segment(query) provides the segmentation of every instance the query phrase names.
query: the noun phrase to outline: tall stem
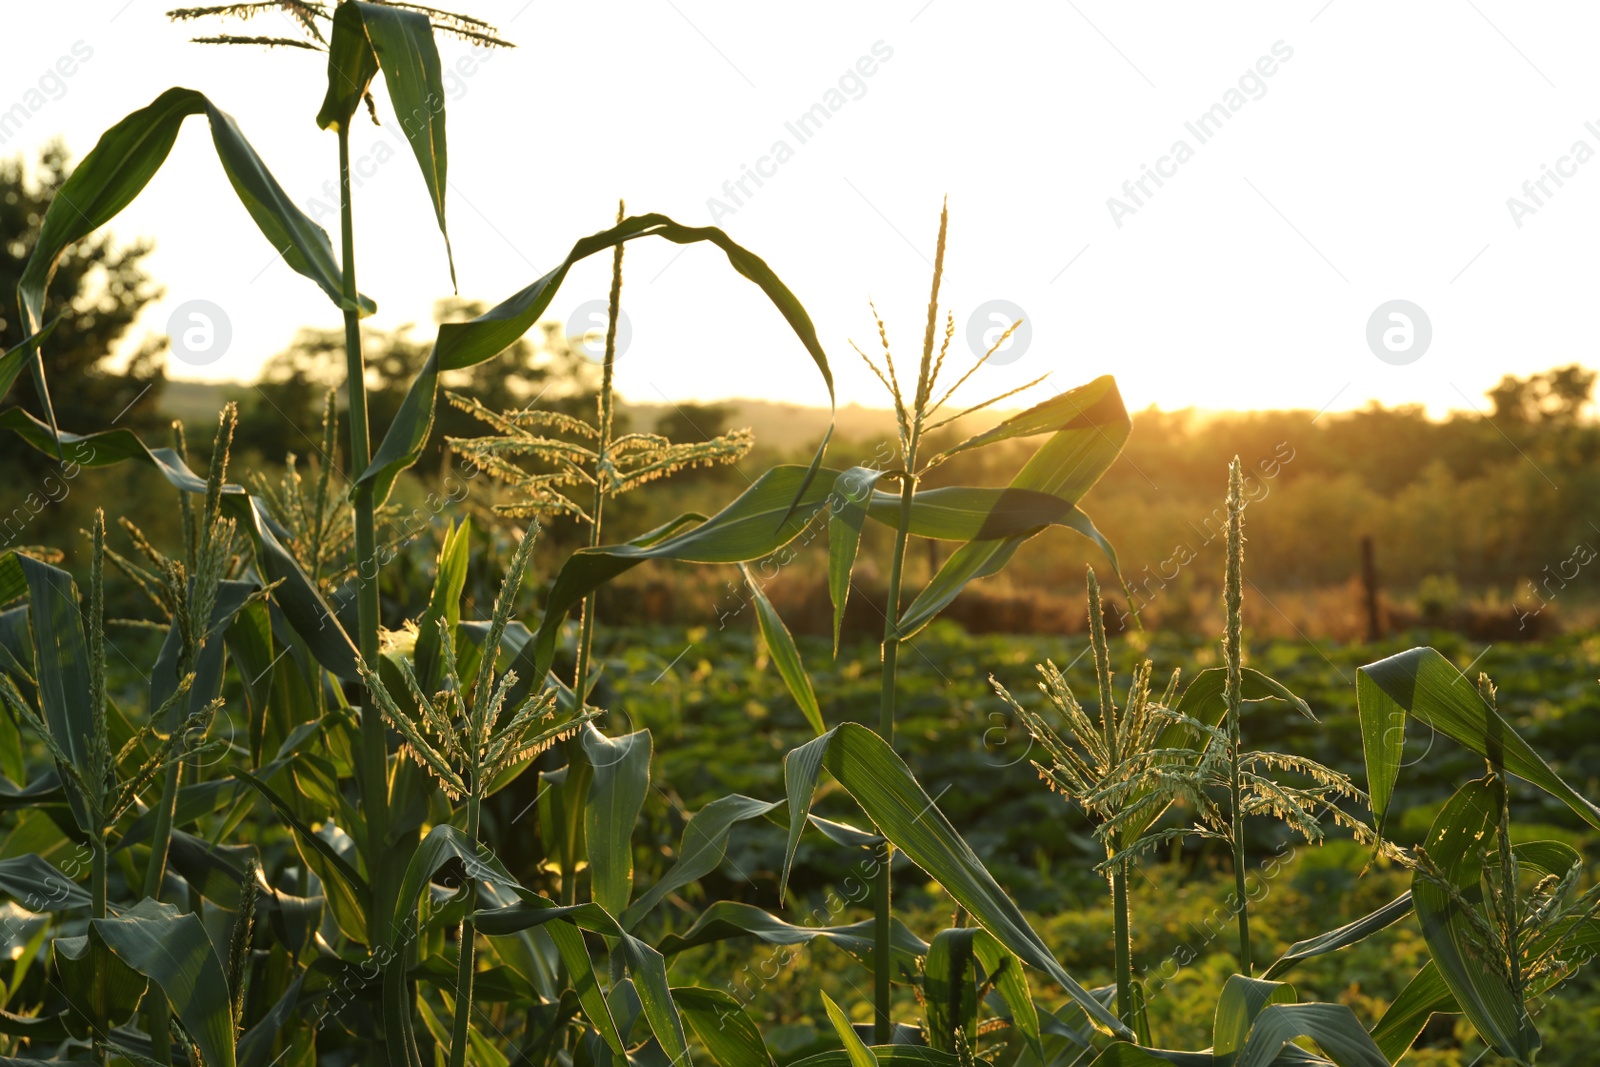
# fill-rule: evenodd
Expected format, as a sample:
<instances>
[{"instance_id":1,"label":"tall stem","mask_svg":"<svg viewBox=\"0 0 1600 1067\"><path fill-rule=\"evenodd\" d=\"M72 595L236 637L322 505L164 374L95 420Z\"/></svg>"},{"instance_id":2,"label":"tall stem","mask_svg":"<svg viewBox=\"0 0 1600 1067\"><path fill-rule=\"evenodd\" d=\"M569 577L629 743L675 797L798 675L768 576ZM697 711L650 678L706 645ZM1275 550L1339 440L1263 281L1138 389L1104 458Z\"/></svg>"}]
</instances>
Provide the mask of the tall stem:
<instances>
[{"instance_id":1,"label":"tall stem","mask_svg":"<svg viewBox=\"0 0 1600 1067\"><path fill-rule=\"evenodd\" d=\"M475 965L475 930L472 915L476 900L476 882L469 871L466 898L466 913L460 927L459 939L460 945L455 1009L449 1067L464 1067L470 1029ZM473 791L469 797L467 835L474 848L478 839L480 811L479 786L475 781Z\"/></svg>"},{"instance_id":2,"label":"tall stem","mask_svg":"<svg viewBox=\"0 0 1600 1067\"><path fill-rule=\"evenodd\" d=\"M1131 939L1128 896L1129 860L1124 857L1111 871L1114 918L1115 958L1117 997L1117 1012L1120 1019L1131 1028L1134 1024L1134 1008L1131 966Z\"/></svg>"},{"instance_id":3,"label":"tall stem","mask_svg":"<svg viewBox=\"0 0 1600 1067\"><path fill-rule=\"evenodd\" d=\"M1230 753L1230 809L1235 887L1235 906L1238 923L1238 957L1240 973L1250 977L1252 971L1245 869L1245 828L1242 810L1241 764L1242 606L1242 476L1239 461L1236 456L1231 465L1228 499L1227 563L1225 585L1226 624L1225 651L1227 675L1226 696Z\"/></svg>"},{"instance_id":4,"label":"tall stem","mask_svg":"<svg viewBox=\"0 0 1600 1067\"><path fill-rule=\"evenodd\" d=\"M901 480L901 498L887 593L878 733L891 746L895 742L896 677L899 645L898 626L904 562L916 482L913 473L917 432L913 429L912 446L906 457L906 471ZM886 1044L892 1041L891 991L892 971L890 941L892 908L891 875L893 848L886 839L883 843L882 861L876 873L874 908L874 1044Z\"/></svg>"},{"instance_id":5,"label":"tall stem","mask_svg":"<svg viewBox=\"0 0 1600 1067\"><path fill-rule=\"evenodd\" d=\"M338 129L340 172L342 284L352 478L359 478L370 462L370 442L355 267L348 130ZM363 694L360 722L360 750L357 771L366 829L370 863L374 863L387 845L387 772L385 727L370 693ZM376 554L374 500L370 483L362 483L353 498L357 576L358 649L365 663L377 665L379 654L379 562ZM387 944L390 918L388 902L375 900L367 918L369 945Z\"/></svg>"}]
</instances>

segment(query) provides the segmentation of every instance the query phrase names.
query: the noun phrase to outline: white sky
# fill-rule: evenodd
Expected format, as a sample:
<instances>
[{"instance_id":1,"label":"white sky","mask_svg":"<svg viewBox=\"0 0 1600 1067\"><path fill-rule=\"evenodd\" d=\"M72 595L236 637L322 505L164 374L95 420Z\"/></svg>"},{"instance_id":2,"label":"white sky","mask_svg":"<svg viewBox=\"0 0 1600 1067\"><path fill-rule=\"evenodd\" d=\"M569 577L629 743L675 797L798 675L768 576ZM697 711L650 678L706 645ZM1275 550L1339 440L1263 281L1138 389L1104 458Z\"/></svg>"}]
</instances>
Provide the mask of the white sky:
<instances>
[{"instance_id":1,"label":"white sky","mask_svg":"<svg viewBox=\"0 0 1600 1067\"><path fill-rule=\"evenodd\" d=\"M1583 141L1600 152L1600 77L1588 48L1600 33L1600 8L1569 3L1517 5L1501 0L1384 4L1354 0L1212 4L818 2L795 8L689 0L573 4L542 0L451 0L492 21L515 43L451 88L449 222L463 295L496 303L555 265L575 238L608 226L619 194L633 211L661 211L691 225L711 222L707 201L783 139L794 156L720 224L774 267L808 307L835 366L841 402L882 403L875 382L845 342L876 343L866 300L875 299L907 364L919 346L940 197L948 192L953 217L943 302L956 311L960 347L970 312L1000 298L1024 308L1033 336L1022 357L975 376L973 400L1049 371L1058 389L1113 371L1131 406L1352 408L1368 400L1426 403L1434 412L1477 405L1501 374L1595 360L1592 330L1600 160L1583 164L1517 227L1506 201ZM174 0L95 0L6 6L10 61L0 72L0 111L12 107L80 40L94 53L0 150L31 150L59 132L79 158L103 129L174 83L200 89L235 117L285 188L310 211L336 170L336 141L313 122L326 84L322 54L191 45L161 14ZM200 119L190 119L162 172L111 228L159 242L148 266L169 292L140 325L159 332L179 302L205 298L226 309L234 334L228 355L207 368L171 367L172 376L246 379L302 325L337 326L338 314L317 289L281 264L231 194ZM747 396L825 403L821 383L778 315L711 248L631 243L623 302L634 330L617 382L636 401ZM356 192L359 279L381 307L374 324L428 323L432 301L451 292L443 249L414 160L396 134L361 123L352 154L394 153ZM1379 304L1398 298L1418 303L1432 319L1432 347L1409 366L1381 362L1366 345L1366 321ZM804 145L784 126L823 98L874 44L893 53ZM1220 101L1276 42L1293 53L1205 144L1184 127ZM1182 138L1194 153L1119 229L1106 203ZM549 313L557 319L606 291L604 256L573 272ZM470 47L441 39L447 68Z\"/></svg>"}]
</instances>

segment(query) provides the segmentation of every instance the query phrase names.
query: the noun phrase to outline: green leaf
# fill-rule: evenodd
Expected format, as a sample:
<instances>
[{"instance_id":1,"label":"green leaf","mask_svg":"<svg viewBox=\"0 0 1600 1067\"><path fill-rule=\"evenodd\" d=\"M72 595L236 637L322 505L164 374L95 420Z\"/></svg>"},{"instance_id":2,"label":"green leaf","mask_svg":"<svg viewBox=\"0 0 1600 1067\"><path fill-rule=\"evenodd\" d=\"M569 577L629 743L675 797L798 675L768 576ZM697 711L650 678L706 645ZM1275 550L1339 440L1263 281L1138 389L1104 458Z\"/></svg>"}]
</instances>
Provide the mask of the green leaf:
<instances>
[{"instance_id":1,"label":"green leaf","mask_svg":"<svg viewBox=\"0 0 1600 1067\"><path fill-rule=\"evenodd\" d=\"M381 505L387 498L398 473L416 462L432 428L439 373L478 365L506 350L533 326L548 306L574 263L638 237L657 236L678 244L710 242L722 250L735 270L758 286L786 320L821 373L832 405L834 390L829 364L806 309L763 260L734 242L718 227L686 227L661 214L629 217L613 227L577 241L558 267L470 322L441 324L433 350L417 375L368 467L357 478L357 487L372 484L375 502ZM814 472L820 465L832 424L809 468Z\"/></svg>"},{"instance_id":2,"label":"green leaf","mask_svg":"<svg viewBox=\"0 0 1600 1067\"><path fill-rule=\"evenodd\" d=\"M1279 1055L1297 1039L1309 1038L1339 1067L1389 1067L1388 1061L1347 1005L1327 1003L1273 1004L1260 1012L1234 1067L1265 1067L1278 1061Z\"/></svg>"},{"instance_id":3,"label":"green leaf","mask_svg":"<svg viewBox=\"0 0 1600 1067\"><path fill-rule=\"evenodd\" d=\"M755 1023L738 1000L727 992L697 987L675 987L670 991L680 1013L720 1067L772 1067L774 1062Z\"/></svg>"},{"instance_id":4,"label":"green leaf","mask_svg":"<svg viewBox=\"0 0 1600 1067\"><path fill-rule=\"evenodd\" d=\"M958 1057L923 1046L910 1044L869 1045L870 1051L880 1067L973 1067L972 1063L964 1065ZM854 1060L844 1048L820 1053L792 1062L788 1067L854 1067ZM989 1067L985 1060L976 1060L976 1067Z\"/></svg>"},{"instance_id":5,"label":"green leaf","mask_svg":"<svg viewBox=\"0 0 1600 1067\"><path fill-rule=\"evenodd\" d=\"M1520 736L1507 721L1481 699L1472 683L1436 650L1421 646L1358 669L1358 704L1371 805L1382 831L1399 772L1407 714L1412 716L1560 800L1592 827L1600 828L1600 809L1565 782Z\"/></svg>"},{"instance_id":6,"label":"green leaf","mask_svg":"<svg viewBox=\"0 0 1600 1067\"><path fill-rule=\"evenodd\" d=\"M91 903L89 894L37 854L32 853L0 860L0 892L31 912L53 912L75 907L86 907Z\"/></svg>"},{"instance_id":7,"label":"green leaf","mask_svg":"<svg viewBox=\"0 0 1600 1067\"><path fill-rule=\"evenodd\" d=\"M936 1049L952 1053L975 1047L977 1034L977 998L974 941L977 935L984 932L978 927L942 929L933 937L925 963L923 995L926 1021L925 1034L929 1045ZM958 1042L957 1032L963 1034L964 1042Z\"/></svg>"},{"instance_id":8,"label":"green leaf","mask_svg":"<svg viewBox=\"0 0 1600 1067\"><path fill-rule=\"evenodd\" d=\"M445 127L445 101L441 65L428 16L423 13L353 0L337 5L329 45L328 90L317 120L321 129L346 130L374 75L381 69L398 119L421 170L445 243L454 287L455 273L445 221L447 162Z\"/></svg>"},{"instance_id":9,"label":"green leaf","mask_svg":"<svg viewBox=\"0 0 1600 1067\"><path fill-rule=\"evenodd\" d=\"M884 836L947 891L981 925L1020 960L1045 972L1079 1004L1097 1026L1116 1036L1131 1037L1131 1031L1065 971L1021 913L893 751L876 733L857 723L844 723L785 756L785 778L789 797L791 826L784 871L785 884L799 836L814 793L818 771L823 765L853 797Z\"/></svg>"},{"instance_id":10,"label":"green leaf","mask_svg":"<svg viewBox=\"0 0 1600 1067\"><path fill-rule=\"evenodd\" d=\"M1413 903L1432 959L1461 1009L1486 1043L1502 1055L1521 1064L1531 1064L1540 1042L1519 994L1502 974L1482 962L1473 946L1473 927L1462 906L1479 908L1488 918L1481 881L1482 869L1480 847L1494 835L1498 809L1494 785L1486 778L1464 784L1443 807L1428 833L1425 845L1428 856L1457 890L1459 901L1442 887L1418 874L1412 878Z\"/></svg>"},{"instance_id":11,"label":"green leaf","mask_svg":"<svg viewBox=\"0 0 1600 1067\"><path fill-rule=\"evenodd\" d=\"M46 287L65 248L107 223L138 195L165 162L184 118L202 113L209 121L214 148L233 189L273 249L277 250L292 269L318 284L337 307L343 307L341 276L328 235L303 212L276 181L232 119L197 91L173 87L108 129L60 187L45 214L37 242L25 266L18 287L27 332L34 333L42 319ZM369 315L376 306L362 297L360 311Z\"/></svg>"},{"instance_id":12,"label":"green leaf","mask_svg":"<svg viewBox=\"0 0 1600 1067\"><path fill-rule=\"evenodd\" d=\"M651 733L645 729L613 739L601 733L591 724L585 724L580 735L581 743L594 770L584 817L593 899L608 912L620 915L631 900L633 879L632 833L650 786Z\"/></svg>"},{"instance_id":13,"label":"green leaf","mask_svg":"<svg viewBox=\"0 0 1600 1067\"><path fill-rule=\"evenodd\" d=\"M1029 536L1053 524L1077 528L1088 521L1071 502L1051 494L1027 489L952 486L913 493L909 534L932 539L964 541L1001 539L1016 536ZM899 526L900 494L875 490L867 506L868 517L893 529Z\"/></svg>"},{"instance_id":14,"label":"green leaf","mask_svg":"<svg viewBox=\"0 0 1600 1067\"><path fill-rule=\"evenodd\" d=\"M942 454L944 458L1000 441L1050 432L1087 431L1105 430L1112 435L1125 423L1131 426L1113 376L1105 375L1042 402L953 447ZM1122 439L1126 439L1127 429L1122 429ZM1089 482L1098 478L1098 471Z\"/></svg>"},{"instance_id":15,"label":"green leaf","mask_svg":"<svg viewBox=\"0 0 1600 1067\"><path fill-rule=\"evenodd\" d=\"M1026 974L1020 961L1002 945L987 930L980 930L974 942L974 950L988 980L994 981L996 991L1011 1013L1012 1024L1022 1035L1040 1061L1044 1061L1038 1010L1032 999Z\"/></svg>"},{"instance_id":16,"label":"green leaf","mask_svg":"<svg viewBox=\"0 0 1600 1067\"><path fill-rule=\"evenodd\" d=\"M1232 1056L1244 1047L1257 1017L1267 1005L1293 1003L1296 998L1295 989L1285 983L1261 980L1234 973L1227 980L1217 1003L1213 1026L1213 1053L1219 1057Z\"/></svg>"},{"instance_id":17,"label":"green leaf","mask_svg":"<svg viewBox=\"0 0 1600 1067\"><path fill-rule=\"evenodd\" d=\"M203 924L194 913L179 913L174 906L147 899L117 917L91 920L91 926L120 959L161 988L189 1036L199 1049L205 1067L235 1067L234 1023L227 979Z\"/></svg>"},{"instance_id":18,"label":"green leaf","mask_svg":"<svg viewBox=\"0 0 1600 1067\"><path fill-rule=\"evenodd\" d=\"M223 485L221 500L223 511L238 522L239 528L253 540L259 566L269 581L282 581L273 594L273 601L322 666L341 680L357 681L356 648L319 591L278 538L288 534L242 486ZM203 495L207 489L206 480L195 475L171 448L150 449L132 431L121 429L81 435L68 432L52 433L49 427L20 407L0 411L0 430L14 431L37 450L54 456L59 449L70 449L73 461L87 467L106 467L130 460L153 466L169 484L182 491ZM0 563L0 602L11 599L12 582Z\"/></svg>"},{"instance_id":19,"label":"green leaf","mask_svg":"<svg viewBox=\"0 0 1600 1067\"><path fill-rule=\"evenodd\" d=\"M879 1067L879 1062L873 1050L866 1046L856 1033L848 1018L826 992L821 993L827 1015L843 1045L851 1067Z\"/></svg>"},{"instance_id":20,"label":"green leaf","mask_svg":"<svg viewBox=\"0 0 1600 1067\"><path fill-rule=\"evenodd\" d=\"M48 731L80 775L89 774L89 746L93 743L95 717L89 693L90 663L77 587L70 573L13 551L0 556L0 585L9 593L21 586L27 590L30 607L29 618L40 708ZM87 799L71 777L62 775L71 811L80 830L87 834L100 833Z\"/></svg>"},{"instance_id":21,"label":"green leaf","mask_svg":"<svg viewBox=\"0 0 1600 1067\"><path fill-rule=\"evenodd\" d=\"M417 677L424 693L434 693L443 684L443 666L439 620L445 621L452 632L460 622L460 600L466 577L471 531L470 520L464 520L447 530L437 561L437 570L429 604L417 622L418 633L414 651Z\"/></svg>"},{"instance_id":22,"label":"green leaf","mask_svg":"<svg viewBox=\"0 0 1600 1067\"><path fill-rule=\"evenodd\" d=\"M712 801L693 816L685 826L675 862L656 883L622 913L620 920L623 928L631 930L669 894L713 871L723 860L732 827L738 823L763 816L782 806L782 802L764 802L736 794Z\"/></svg>"},{"instance_id":23,"label":"green leaf","mask_svg":"<svg viewBox=\"0 0 1600 1067\"><path fill-rule=\"evenodd\" d=\"M111 951L95 921L91 921L88 933L72 937L57 937L51 942L54 962L61 979L61 987L73 1009L62 1014L62 1020L76 1036L85 1037L94 1030L103 1033L127 1020L135 1010L148 985L147 978Z\"/></svg>"},{"instance_id":24,"label":"green leaf","mask_svg":"<svg viewBox=\"0 0 1600 1067\"><path fill-rule=\"evenodd\" d=\"M534 638L518 657L520 675L532 678L544 678L552 662L561 625L567 614L593 590L644 561L654 559L699 563L741 563L767 556L797 536L821 508L828 492L820 479L812 479L810 469L794 465L781 465L766 471L754 484L726 507L694 528L648 544L631 543L582 549L572 554L561 567L546 601L544 614Z\"/></svg>"},{"instance_id":25,"label":"green leaf","mask_svg":"<svg viewBox=\"0 0 1600 1067\"><path fill-rule=\"evenodd\" d=\"M668 934L659 945L660 953L669 957L693 947L746 937L753 937L767 944L787 946L807 944L817 938L827 941L865 963L870 963L874 948L874 920L867 920L842 926L804 925L790 923L751 905L733 901L717 901L703 911L689 929L681 934ZM897 970L915 974L917 960L925 956L930 947L896 919L891 919L891 950Z\"/></svg>"},{"instance_id":26,"label":"green leaf","mask_svg":"<svg viewBox=\"0 0 1600 1067\"><path fill-rule=\"evenodd\" d=\"M1345 925L1312 938L1294 943L1263 975L1264 980L1281 976L1302 960L1347 948L1363 940L1372 934L1391 925L1412 912L1411 894L1409 890L1394 900L1371 913Z\"/></svg>"},{"instance_id":27,"label":"green leaf","mask_svg":"<svg viewBox=\"0 0 1600 1067\"><path fill-rule=\"evenodd\" d=\"M1390 1064L1397 1063L1409 1050L1434 1013L1459 1013L1459 1006L1435 963L1430 959L1388 1007L1371 1035Z\"/></svg>"},{"instance_id":28,"label":"green leaf","mask_svg":"<svg viewBox=\"0 0 1600 1067\"><path fill-rule=\"evenodd\" d=\"M1009 484L1009 488L1047 494L1073 504L1080 501L1120 453L1132 426L1113 377L1103 376L1040 405L951 450L950 455L997 440L1055 429L1054 435L1041 446ZM902 614L898 628L901 638L910 637L948 605L970 581L998 573L1029 534L1019 534L1000 539L969 542L952 554L935 577ZM1095 541L1117 568L1113 548L1080 510L1062 520L1065 524Z\"/></svg>"},{"instance_id":29,"label":"green leaf","mask_svg":"<svg viewBox=\"0 0 1600 1067\"><path fill-rule=\"evenodd\" d=\"M868 502L875 496L877 482L886 472L857 465L840 473L834 479L833 490L829 498L829 589L833 610L833 645L835 657L838 652L842 621L850 590L851 578L867 513Z\"/></svg>"},{"instance_id":30,"label":"green leaf","mask_svg":"<svg viewBox=\"0 0 1600 1067\"><path fill-rule=\"evenodd\" d=\"M740 564L739 568L752 595L761 634L775 666L787 689L816 733L821 735L826 729L818 702L793 637L776 610L744 564Z\"/></svg>"}]
</instances>

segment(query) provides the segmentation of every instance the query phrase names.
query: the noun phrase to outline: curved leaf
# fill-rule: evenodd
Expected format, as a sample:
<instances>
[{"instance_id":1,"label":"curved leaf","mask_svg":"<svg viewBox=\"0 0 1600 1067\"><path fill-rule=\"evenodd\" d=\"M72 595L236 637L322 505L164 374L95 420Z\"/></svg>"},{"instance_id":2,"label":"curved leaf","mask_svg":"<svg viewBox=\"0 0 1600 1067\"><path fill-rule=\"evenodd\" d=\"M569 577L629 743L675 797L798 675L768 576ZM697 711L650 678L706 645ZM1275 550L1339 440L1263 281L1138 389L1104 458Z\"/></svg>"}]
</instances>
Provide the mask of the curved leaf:
<instances>
[{"instance_id":1,"label":"curved leaf","mask_svg":"<svg viewBox=\"0 0 1600 1067\"><path fill-rule=\"evenodd\" d=\"M440 61L429 18L421 12L350 0L336 7L329 46L328 90L317 120L321 129L346 129L376 73L381 69L399 122L422 172L446 248L454 287L455 273L445 221L445 195L447 183L447 158L445 128L445 94Z\"/></svg>"},{"instance_id":2,"label":"curved leaf","mask_svg":"<svg viewBox=\"0 0 1600 1067\"><path fill-rule=\"evenodd\" d=\"M668 934L658 946L663 956L671 956L693 947L743 937L753 937L772 945L802 945L819 938L837 946L863 962L871 961L874 946L873 919L842 926L800 925L787 922L754 906L734 901L718 901L703 911L690 928L682 934ZM891 923L891 949L898 969L914 973L917 959L926 955L929 946L895 918Z\"/></svg>"},{"instance_id":3,"label":"curved leaf","mask_svg":"<svg viewBox=\"0 0 1600 1067\"><path fill-rule=\"evenodd\" d=\"M1260 1013L1235 1063L1235 1067L1265 1067L1276 1062L1285 1048L1298 1039L1309 1038L1339 1067L1389 1067L1388 1061L1347 1005L1327 1003L1305 1003L1301 1004L1272 1004Z\"/></svg>"},{"instance_id":4,"label":"curved leaf","mask_svg":"<svg viewBox=\"0 0 1600 1067\"><path fill-rule=\"evenodd\" d=\"M675 987L670 991L680 1014L721 1067L772 1067L774 1062L755 1023L738 1000L727 992L697 987Z\"/></svg>"},{"instance_id":5,"label":"curved leaf","mask_svg":"<svg viewBox=\"0 0 1600 1067\"><path fill-rule=\"evenodd\" d=\"M184 118L203 113L209 122L215 151L235 192L262 233L292 269L316 283L337 306L343 307L341 277L328 235L301 210L276 181L232 119L196 90L175 87L162 93L151 104L132 113L106 131L60 187L45 214L37 242L25 266L17 289L27 334L36 332L43 317L45 290L65 249L109 221L137 196L165 162ZM376 306L362 297L360 311L369 315Z\"/></svg>"},{"instance_id":6,"label":"curved leaf","mask_svg":"<svg viewBox=\"0 0 1600 1067\"><path fill-rule=\"evenodd\" d=\"M1387 1008L1371 1035L1390 1064L1397 1063L1409 1050L1434 1013L1458 1013L1460 1009L1436 964L1430 959Z\"/></svg>"},{"instance_id":7,"label":"curved leaf","mask_svg":"<svg viewBox=\"0 0 1600 1067\"><path fill-rule=\"evenodd\" d=\"M821 994L827 1016L843 1044L845 1053L851 1067L879 1067L879 1062L873 1050L867 1046L856 1033L848 1018L825 991Z\"/></svg>"},{"instance_id":8,"label":"curved leaf","mask_svg":"<svg viewBox=\"0 0 1600 1067\"><path fill-rule=\"evenodd\" d=\"M731 828L739 822L764 816L781 806L782 802L762 802L746 796L735 794L712 801L695 814L685 826L676 861L657 882L622 913L620 921L624 928L631 930L669 894L711 872L723 861Z\"/></svg>"},{"instance_id":9,"label":"curved leaf","mask_svg":"<svg viewBox=\"0 0 1600 1067\"><path fill-rule=\"evenodd\" d=\"M857 465L835 476L829 500L829 589L833 612L833 644L835 657L838 652L842 621L849 594L851 578L867 513L868 502L876 494L876 483L887 472Z\"/></svg>"},{"instance_id":10,"label":"curved leaf","mask_svg":"<svg viewBox=\"0 0 1600 1067\"><path fill-rule=\"evenodd\" d=\"M1213 1025L1213 1053L1219 1057L1232 1056L1244 1047L1258 1016L1268 1005L1292 1003L1297 999L1294 989L1285 983L1256 979L1234 973L1227 980L1217 1002Z\"/></svg>"},{"instance_id":11,"label":"curved leaf","mask_svg":"<svg viewBox=\"0 0 1600 1067\"><path fill-rule=\"evenodd\" d=\"M816 696L792 635L776 610L744 564L739 564L740 570L752 595L760 631L773 663L790 694L816 733L821 735L826 729Z\"/></svg>"},{"instance_id":12,"label":"curved leaf","mask_svg":"<svg viewBox=\"0 0 1600 1067\"><path fill-rule=\"evenodd\" d=\"M717 227L686 227L659 213L630 217L615 226L577 241L562 264L471 322L441 324L434 347L409 390L368 467L357 477L354 489L371 483L376 504L384 503L399 472L415 463L431 431L440 372L471 367L500 354L530 329L550 303L573 263L638 237L657 236L680 245L708 241L722 250L735 270L758 286L783 316L816 365L826 384L831 407L835 390L827 359L806 309L763 260L736 243ZM813 472L820 466L832 425L810 465Z\"/></svg>"},{"instance_id":13,"label":"curved leaf","mask_svg":"<svg viewBox=\"0 0 1600 1067\"><path fill-rule=\"evenodd\" d=\"M620 915L631 899L633 880L632 834L650 785L651 733L646 729L611 739L587 722L580 733L581 744L594 770L585 808L585 827L593 900L608 912Z\"/></svg>"},{"instance_id":14,"label":"curved leaf","mask_svg":"<svg viewBox=\"0 0 1600 1067\"><path fill-rule=\"evenodd\" d=\"M205 1067L235 1067L234 1023L228 981L205 928L196 914L178 912L176 908L147 898L118 917L92 920L90 925L119 959L160 987L199 1051Z\"/></svg>"},{"instance_id":15,"label":"curved leaf","mask_svg":"<svg viewBox=\"0 0 1600 1067\"><path fill-rule=\"evenodd\" d=\"M1394 900L1371 913L1345 925L1312 938L1296 942L1261 976L1270 980L1285 973L1302 960L1347 948L1363 940L1370 935L1395 923L1412 912L1412 898L1409 890Z\"/></svg>"},{"instance_id":16,"label":"curved leaf","mask_svg":"<svg viewBox=\"0 0 1600 1067\"><path fill-rule=\"evenodd\" d=\"M1119 1037L1132 1037L1131 1031L1065 971L1027 921L892 749L874 732L856 723L844 723L785 756L785 775L789 795L791 830L785 864L785 882L805 816L809 811L819 768L825 767L853 797L886 838L947 891L981 925L1020 960L1045 972L1083 1009L1098 1027Z\"/></svg>"},{"instance_id":17,"label":"curved leaf","mask_svg":"<svg viewBox=\"0 0 1600 1067\"><path fill-rule=\"evenodd\" d=\"M926 1025L925 1035L929 1045L936 1049L952 1053L975 1047L977 1034L977 998L974 942L977 935L984 932L980 927L942 929L933 938L925 961L923 995Z\"/></svg>"},{"instance_id":18,"label":"curved leaf","mask_svg":"<svg viewBox=\"0 0 1600 1067\"><path fill-rule=\"evenodd\" d=\"M1600 828L1600 808L1572 788L1525 742L1503 717L1482 700L1473 684L1441 654L1430 647L1419 647L1358 668L1358 706L1372 807L1381 829L1386 818L1399 772L1406 716L1410 715L1562 801L1591 827Z\"/></svg>"}]
</instances>

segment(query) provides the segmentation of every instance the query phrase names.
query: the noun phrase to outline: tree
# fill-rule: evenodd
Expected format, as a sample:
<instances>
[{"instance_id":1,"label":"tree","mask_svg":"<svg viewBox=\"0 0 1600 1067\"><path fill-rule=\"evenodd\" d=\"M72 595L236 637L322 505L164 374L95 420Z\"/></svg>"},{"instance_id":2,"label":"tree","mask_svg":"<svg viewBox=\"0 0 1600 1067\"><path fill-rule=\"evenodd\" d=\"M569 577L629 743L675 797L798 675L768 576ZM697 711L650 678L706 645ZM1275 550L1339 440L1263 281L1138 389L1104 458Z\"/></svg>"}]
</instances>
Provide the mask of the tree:
<instances>
[{"instance_id":1,"label":"tree","mask_svg":"<svg viewBox=\"0 0 1600 1067\"><path fill-rule=\"evenodd\" d=\"M147 239L120 246L103 230L69 248L61 259L49 289L49 308L61 318L44 350L50 377L62 394L54 398L63 429L85 431L115 426L146 432L159 428L166 338L151 336L140 343L124 370L115 371L106 366L116 347L146 305L164 295L140 264L154 247ZM65 145L56 140L44 146L31 182L23 156L0 161L0 307L0 349L8 349L24 339L14 300L22 270L37 240L45 210L70 172ZM42 418L43 410L30 377L24 373L5 399ZM33 467L52 463L47 456L18 449L18 461Z\"/></svg>"},{"instance_id":2,"label":"tree","mask_svg":"<svg viewBox=\"0 0 1600 1067\"><path fill-rule=\"evenodd\" d=\"M1488 394L1494 406L1492 417L1497 423L1527 425L1543 424L1570 425L1577 422L1591 401L1598 374L1576 363L1522 378L1507 374Z\"/></svg>"}]
</instances>

